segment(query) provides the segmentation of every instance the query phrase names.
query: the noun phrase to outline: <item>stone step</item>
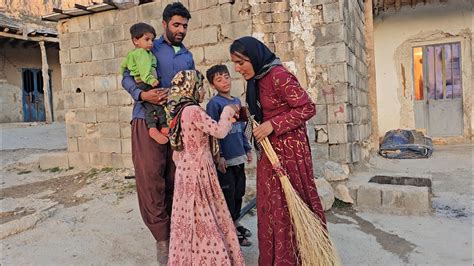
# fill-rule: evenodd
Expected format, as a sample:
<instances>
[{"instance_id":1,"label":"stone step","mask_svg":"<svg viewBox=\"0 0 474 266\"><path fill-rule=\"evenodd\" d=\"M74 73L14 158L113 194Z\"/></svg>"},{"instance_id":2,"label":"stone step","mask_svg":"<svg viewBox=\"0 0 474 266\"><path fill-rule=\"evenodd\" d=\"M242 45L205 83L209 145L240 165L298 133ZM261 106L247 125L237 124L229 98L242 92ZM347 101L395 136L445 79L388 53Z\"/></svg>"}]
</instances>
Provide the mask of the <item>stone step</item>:
<instances>
[{"instance_id":1,"label":"stone step","mask_svg":"<svg viewBox=\"0 0 474 266\"><path fill-rule=\"evenodd\" d=\"M354 200L354 204L357 209L395 214L426 214L431 212L431 176L404 176L389 174L380 175L370 176L363 178L358 178L354 180L349 179L348 186L351 196Z\"/></svg>"}]
</instances>

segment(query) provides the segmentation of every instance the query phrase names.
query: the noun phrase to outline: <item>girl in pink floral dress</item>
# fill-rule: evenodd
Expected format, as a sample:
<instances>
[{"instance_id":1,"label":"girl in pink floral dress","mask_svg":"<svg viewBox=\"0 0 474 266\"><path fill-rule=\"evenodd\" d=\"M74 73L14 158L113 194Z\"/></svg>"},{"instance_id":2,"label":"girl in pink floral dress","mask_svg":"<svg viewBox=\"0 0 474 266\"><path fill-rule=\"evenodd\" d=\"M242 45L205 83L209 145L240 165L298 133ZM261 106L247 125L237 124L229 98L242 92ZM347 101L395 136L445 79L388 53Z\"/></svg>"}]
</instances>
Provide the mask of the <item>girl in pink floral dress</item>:
<instances>
[{"instance_id":1,"label":"girl in pink floral dress","mask_svg":"<svg viewBox=\"0 0 474 266\"><path fill-rule=\"evenodd\" d=\"M174 198L172 208L170 245L168 265L245 265L234 226L217 178L215 167L211 153L209 136L224 138L230 130L238 106L228 106L224 108L219 122L213 121L199 105L205 96L202 84L203 76L200 72L192 70L178 72L173 80L168 99L168 109L170 121L170 142L174 152L173 159L176 165Z\"/></svg>"}]
</instances>

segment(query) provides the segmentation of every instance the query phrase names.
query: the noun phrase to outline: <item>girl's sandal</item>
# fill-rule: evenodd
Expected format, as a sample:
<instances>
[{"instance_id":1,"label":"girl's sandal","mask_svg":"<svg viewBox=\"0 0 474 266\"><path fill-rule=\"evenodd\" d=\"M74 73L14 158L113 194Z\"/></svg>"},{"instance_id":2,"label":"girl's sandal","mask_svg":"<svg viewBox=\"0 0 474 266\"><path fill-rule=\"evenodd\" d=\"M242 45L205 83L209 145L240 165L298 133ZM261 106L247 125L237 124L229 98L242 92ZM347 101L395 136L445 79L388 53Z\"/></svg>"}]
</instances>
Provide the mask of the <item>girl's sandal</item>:
<instances>
[{"instance_id":1,"label":"girl's sandal","mask_svg":"<svg viewBox=\"0 0 474 266\"><path fill-rule=\"evenodd\" d=\"M244 235L238 234L238 238L240 246L244 246L247 247L252 245L252 241L251 243Z\"/></svg>"},{"instance_id":2,"label":"girl's sandal","mask_svg":"<svg viewBox=\"0 0 474 266\"><path fill-rule=\"evenodd\" d=\"M252 236L252 235L251 231L243 226L237 226L236 229L240 234L246 237L248 237Z\"/></svg>"}]
</instances>

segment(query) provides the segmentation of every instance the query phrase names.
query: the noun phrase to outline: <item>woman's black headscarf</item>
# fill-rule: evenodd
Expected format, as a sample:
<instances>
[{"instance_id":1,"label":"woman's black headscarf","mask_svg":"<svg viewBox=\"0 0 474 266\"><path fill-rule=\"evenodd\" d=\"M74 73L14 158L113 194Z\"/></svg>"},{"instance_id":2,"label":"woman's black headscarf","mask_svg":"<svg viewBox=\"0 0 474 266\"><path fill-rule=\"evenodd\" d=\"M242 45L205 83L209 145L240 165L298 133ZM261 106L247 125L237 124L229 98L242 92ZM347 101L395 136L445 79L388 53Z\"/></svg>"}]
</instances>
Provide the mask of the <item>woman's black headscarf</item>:
<instances>
[{"instance_id":1,"label":"woman's black headscarf","mask_svg":"<svg viewBox=\"0 0 474 266\"><path fill-rule=\"evenodd\" d=\"M247 81L246 100L250 113L257 122L261 123L263 119L263 115L261 107L257 82L260 79L264 76L274 67L281 64L280 60L276 56L275 54L271 52L267 46L260 41L253 37L246 36L234 41L230 48L231 54L239 53L249 58L255 73L254 77Z\"/></svg>"}]
</instances>

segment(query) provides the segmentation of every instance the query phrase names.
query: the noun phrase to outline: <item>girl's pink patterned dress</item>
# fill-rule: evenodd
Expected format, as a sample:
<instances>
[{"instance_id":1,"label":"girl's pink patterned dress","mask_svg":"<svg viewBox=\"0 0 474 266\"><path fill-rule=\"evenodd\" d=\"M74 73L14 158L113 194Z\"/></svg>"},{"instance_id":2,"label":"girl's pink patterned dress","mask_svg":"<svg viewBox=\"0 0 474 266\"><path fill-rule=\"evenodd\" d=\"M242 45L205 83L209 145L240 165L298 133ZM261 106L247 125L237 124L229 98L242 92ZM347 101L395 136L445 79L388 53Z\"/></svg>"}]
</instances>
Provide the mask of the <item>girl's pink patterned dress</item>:
<instances>
[{"instance_id":1,"label":"girl's pink patterned dress","mask_svg":"<svg viewBox=\"0 0 474 266\"><path fill-rule=\"evenodd\" d=\"M210 152L209 135L219 138L225 137L231 128L232 123L231 118L235 112L229 107L224 108L219 122L212 120L200 106L186 106L182 114L181 120L184 150L180 152L174 152L173 158L176 165L175 185L171 221L171 229L169 259L168 265L245 265L240 248L235 229L222 192L218 182L215 166Z\"/></svg>"}]
</instances>

